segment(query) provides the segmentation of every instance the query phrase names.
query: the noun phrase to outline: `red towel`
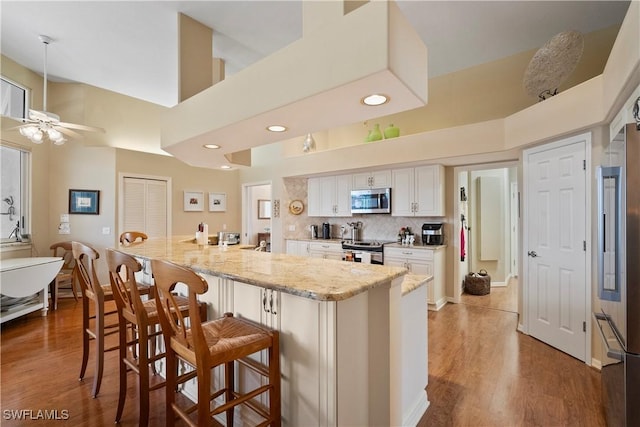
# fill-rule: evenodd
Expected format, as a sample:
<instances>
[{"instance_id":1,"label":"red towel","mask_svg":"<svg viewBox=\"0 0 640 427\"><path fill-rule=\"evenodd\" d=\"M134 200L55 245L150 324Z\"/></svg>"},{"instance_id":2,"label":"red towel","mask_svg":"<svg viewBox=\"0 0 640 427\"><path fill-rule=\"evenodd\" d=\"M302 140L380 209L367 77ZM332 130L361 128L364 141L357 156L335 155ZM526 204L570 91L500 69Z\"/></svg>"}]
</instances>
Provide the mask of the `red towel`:
<instances>
[{"instance_id":1,"label":"red towel","mask_svg":"<svg viewBox=\"0 0 640 427\"><path fill-rule=\"evenodd\" d=\"M465 261L466 252L465 249L465 238L464 229L464 225L463 223L461 227L460 238L460 259L461 261Z\"/></svg>"}]
</instances>

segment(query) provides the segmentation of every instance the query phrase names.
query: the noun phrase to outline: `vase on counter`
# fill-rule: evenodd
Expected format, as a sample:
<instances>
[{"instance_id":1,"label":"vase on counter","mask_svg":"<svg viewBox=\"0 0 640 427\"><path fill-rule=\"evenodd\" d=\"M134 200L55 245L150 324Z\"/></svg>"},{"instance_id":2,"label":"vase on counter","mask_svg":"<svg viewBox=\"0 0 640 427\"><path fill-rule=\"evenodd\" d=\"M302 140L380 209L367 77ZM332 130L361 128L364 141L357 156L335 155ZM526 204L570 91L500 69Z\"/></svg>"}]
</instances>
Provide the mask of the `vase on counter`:
<instances>
[{"instance_id":1,"label":"vase on counter","mask_svg":"<svg viewBox=\"0 0 640 427\"><path fill-rule=\"evenodd\" d=\"M387 139L394 138L399 136L399 128L395 127L392 123L384 130L384 135L385 139Z\"/></svg>"},{"instance_id":2,"label":"vase on counter","mask_svg":"<svg viewBox=\"0 0 640 427\"><path fill-rule=\"evenodd\" d=\"M379 124L375 124L374 127L374 129L370 132L369 141L377 141L382 139L382 134L380 129Z\"/></svg>"}]
</instances>

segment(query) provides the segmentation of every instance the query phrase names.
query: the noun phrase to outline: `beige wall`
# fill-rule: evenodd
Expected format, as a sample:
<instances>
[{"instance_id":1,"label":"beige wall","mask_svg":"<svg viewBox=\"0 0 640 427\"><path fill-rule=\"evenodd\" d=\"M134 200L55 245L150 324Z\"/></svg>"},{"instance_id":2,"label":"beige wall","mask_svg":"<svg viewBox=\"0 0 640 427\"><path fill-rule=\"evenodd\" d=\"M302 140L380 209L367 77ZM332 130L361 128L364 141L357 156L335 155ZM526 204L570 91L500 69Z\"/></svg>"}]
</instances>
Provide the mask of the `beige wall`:
<instances>
[{"instance_id":1,"label":"beige wall","mask_svg":"<svg viewBox=\"0 0 640 427\"><path fill-rule=\"evenodd\" d=\"M222 230L223 224L227 225L227 231L241 231L241 201L239 175L238 171L224 171L191 167L172 157L162 156L127 150L117 149L116 153L115 176L124 173L154 176L170 177L172 181L171 197L172 201L172 234L176 235L187 234L195 234L197 225L201 222L208 223L211 235ZM203 191L205 195L205 210L201 212L183 212L183 193L185 191ZM208 192L227 193L227 212L208 212Z\"/></svg>"}]
</instances>

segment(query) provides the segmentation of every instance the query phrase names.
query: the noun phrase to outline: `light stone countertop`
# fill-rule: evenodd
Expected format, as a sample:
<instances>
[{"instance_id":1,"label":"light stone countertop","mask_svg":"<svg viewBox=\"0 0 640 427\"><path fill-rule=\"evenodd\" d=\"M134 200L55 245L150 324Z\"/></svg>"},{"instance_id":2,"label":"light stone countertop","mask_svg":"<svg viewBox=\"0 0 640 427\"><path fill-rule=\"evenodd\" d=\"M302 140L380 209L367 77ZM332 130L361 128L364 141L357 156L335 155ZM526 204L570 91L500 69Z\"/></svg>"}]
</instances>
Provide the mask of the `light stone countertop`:
<instances>
[{"instance_id":1,"label":"light stone countertop","mask_svg":"<svg viewBox=\"0 0 640 427\"><path fill-rule=\"evenodd\" d=\"M406 274L403 281L402 286L402 297L422 286L427 284L433 280L433 275L426 275Z\"/></svg>"},{"instance_id":2,"label":"light stone countertop","mask_svg":"<svg viewBox=\"0 0 640 427\"><path fill-rule=\"evenodd\" d=\"M408 272L406 268L355 263L333 260L254 251L253 246L241 245L230 245L227 249L217 246L194 244L192 236L175 236L171 238L151 238L143 242L117 248L123 252L145 259L164 259L192 269L198 272L276 290L311 299L329 301L344 300L381 285L388 284L394 279L404 276Z\"/></svg>"}]
</instances>

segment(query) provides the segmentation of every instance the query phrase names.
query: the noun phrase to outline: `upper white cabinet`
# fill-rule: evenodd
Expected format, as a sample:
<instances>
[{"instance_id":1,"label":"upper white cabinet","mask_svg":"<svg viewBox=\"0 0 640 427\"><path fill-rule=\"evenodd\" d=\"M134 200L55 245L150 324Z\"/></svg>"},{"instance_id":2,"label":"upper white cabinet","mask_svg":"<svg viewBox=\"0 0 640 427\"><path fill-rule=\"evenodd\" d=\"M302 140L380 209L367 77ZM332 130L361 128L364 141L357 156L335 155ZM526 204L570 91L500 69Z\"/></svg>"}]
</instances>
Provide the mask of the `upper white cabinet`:
<instances>
[{"instance_id":1,"label":"upper white cabinet","mask_svg":"<svg viewBox=\"0 0 640 427\"><path fill-rule=\"evenodd\" d=\"M353 189L360 190L358 189L381 188L386 188L392 186L392 176L390 170L383 170L379 171L375 171L356 174L353 175Z\"/></svg>"},{"instance_id":2,"label":"upper white cabinet","mask_svg":"<svg viewBox=\"0 0 640 427\"><path fill-rule=\"evenodd\" d=\"M351 217L350 199L352 184L352 175L340 175L338 176L333 176L313 178L309 178L308 183L308 216L331 217Z\"/></svg>"},{"instance_id":3,"label":"upper white cabinet","mask_svg":"<svg viewBox=\"0 0 640 427\"><path fill-rule=\"evenodd\" d=\"M392 216L444 216L444 167L440 165L429 165L414 168L398 169L392 171Z\"/></svg>"}]
</instances>

